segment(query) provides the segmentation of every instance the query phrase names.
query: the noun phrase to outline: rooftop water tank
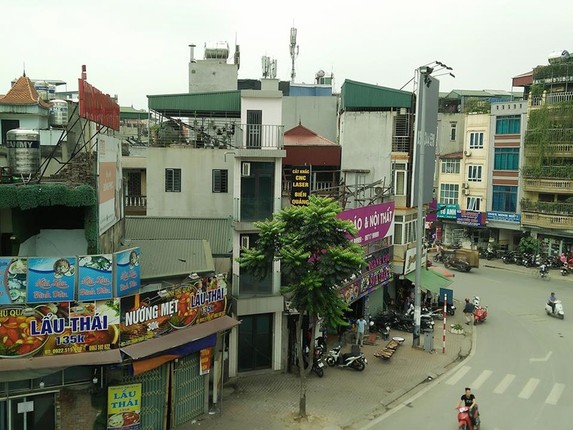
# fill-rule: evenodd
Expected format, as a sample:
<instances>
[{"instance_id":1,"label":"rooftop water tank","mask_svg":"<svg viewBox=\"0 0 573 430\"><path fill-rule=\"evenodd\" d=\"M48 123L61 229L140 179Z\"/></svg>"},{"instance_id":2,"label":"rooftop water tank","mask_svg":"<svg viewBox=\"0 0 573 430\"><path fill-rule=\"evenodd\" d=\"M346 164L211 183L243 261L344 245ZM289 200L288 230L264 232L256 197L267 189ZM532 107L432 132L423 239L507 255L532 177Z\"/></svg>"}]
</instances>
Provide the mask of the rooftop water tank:
<instances>
[{"instance_id":1,"label":"rooftop water tank","mask_svg":"<svg viewBox=\"0 0 573 430\"><path fill-rule=\"evenodd\" d=\"M6 134L6 139L8 154L8 165L13 175L18 175L22 174L26 175L35 173L39 170L40 164L40 136L39 132L35 130L17 129L11 129Z\"/></svg>"},{"instance_id":2,"label":"rooftop water tank","mask_svg":"<svg viewBox=\"0 0 573 430\"><path fill-rule=\"evenodd\" d=\"M68 123L68 105L66 100L55 99L51 101L51 105L49 113L49 125L56 127L65 127Z\"/></svg>"},{"instance_id":3,"label":"rooftop water tank","mask_svg":"<svg viewBox=\"0 0 573 430\"><path fill-rule=\"evenodd\" d=\"M34 83L34 87L36 90L39 96L42 100L48 100L49 98L49 86L48 82L44 81L35 81Z\"/></svg>"},{"instance_id":4,"label":"rooftop water tank","mask_svg":"<svg viewBox=\"0 0 573 430\"><path fill-rule=\"evenodd\" d=\"M229 46L227 42L218 42L212 43L205 44L205 48L204 57L206 59L228 59L229 53Z\"/></svg>"}]
</instances>

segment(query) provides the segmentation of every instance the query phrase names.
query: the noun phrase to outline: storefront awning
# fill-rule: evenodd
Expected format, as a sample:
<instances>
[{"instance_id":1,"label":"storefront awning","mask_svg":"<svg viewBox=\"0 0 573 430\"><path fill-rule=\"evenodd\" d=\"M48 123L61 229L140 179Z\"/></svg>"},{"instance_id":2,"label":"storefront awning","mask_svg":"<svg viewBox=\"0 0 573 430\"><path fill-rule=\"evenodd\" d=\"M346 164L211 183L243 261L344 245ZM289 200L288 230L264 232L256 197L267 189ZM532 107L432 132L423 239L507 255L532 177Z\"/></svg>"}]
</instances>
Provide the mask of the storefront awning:
<instances>
[{"instance_id":1,"label":"storefront awning","mask_svg":"<svg viewBox=\"0 0 573 430\"><path fill-rule=\"evenodd\" d=\"M118 363L122 363L122 358L119 349L97 352L89 352L51 356L11 359L2 359L0 362L0 369L3 371L14 371L48 369L61 369L74 366L87 365L98 365Z\"/></svg>"},{"instance_id":2,"label":"storefront awning","mask_svg":"<svg viewBox=\"0 0 573 430\"><path fill-rule=\"evenodd\" d=\"M430 291L435 294L440 294L440 288L448 288L454 281L434 271L423 268L421 270L421 289ZM415 283L416 279L416 272L414 271L407 274L405 278Z\"/></svg>"},{"instance_id":3,"label":"storefront awning","mask_svg":"<svg viewBox=\"0 0 573 430\"><path fill-rule=\"evenodd\" d=\"M224 331L234 327L241 322L228 316L223 316L205 323L198 324L190 328L178 330L169 334L159 337L121 348L121 351L128 355L133 359L137 359L155 354L188 343L192 342L218 332Z\"/></svg>"}]
</instances>

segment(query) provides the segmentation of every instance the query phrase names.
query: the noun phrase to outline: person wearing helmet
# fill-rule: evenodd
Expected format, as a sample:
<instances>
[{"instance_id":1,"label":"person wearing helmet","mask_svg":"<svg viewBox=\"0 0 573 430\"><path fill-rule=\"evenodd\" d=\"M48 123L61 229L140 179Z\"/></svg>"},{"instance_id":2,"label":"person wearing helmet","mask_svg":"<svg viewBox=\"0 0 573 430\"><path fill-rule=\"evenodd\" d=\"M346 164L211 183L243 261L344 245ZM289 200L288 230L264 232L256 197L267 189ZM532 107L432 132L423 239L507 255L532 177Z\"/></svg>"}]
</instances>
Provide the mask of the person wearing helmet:
<instances>
[{"instance_id":1,"label":"person wearing helmet","mask_svg":"<svg viewBox=\"0 0 573 430\"><path fill-rule=\"evenodd\" d=\"M475 305L467 298L465 298L465 306L463 310L464 315L465 313L466 320L466 324L469 325L472 320L474 309L475 311Z\"/></svg>"}]
</instances>

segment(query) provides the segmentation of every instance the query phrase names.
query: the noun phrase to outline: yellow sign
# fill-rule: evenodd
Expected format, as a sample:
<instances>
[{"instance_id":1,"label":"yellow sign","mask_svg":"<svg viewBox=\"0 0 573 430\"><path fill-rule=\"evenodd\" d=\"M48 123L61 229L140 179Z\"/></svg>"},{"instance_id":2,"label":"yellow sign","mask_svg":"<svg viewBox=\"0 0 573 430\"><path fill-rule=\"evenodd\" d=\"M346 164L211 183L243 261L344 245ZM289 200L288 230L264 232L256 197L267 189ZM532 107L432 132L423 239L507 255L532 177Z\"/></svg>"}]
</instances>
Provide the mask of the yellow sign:
<instances>
[{"instance_id":1,"label":"yellow sign","mask_svg":"<svg viewBox=\"0 0 573 430\"><path fill-rule=\"evenodd\" d=\"M108 387L108 423L107 428L116 430L119 429L140 430L141 394L141 383L134 384Z\"/></svg>"}]
</instances>

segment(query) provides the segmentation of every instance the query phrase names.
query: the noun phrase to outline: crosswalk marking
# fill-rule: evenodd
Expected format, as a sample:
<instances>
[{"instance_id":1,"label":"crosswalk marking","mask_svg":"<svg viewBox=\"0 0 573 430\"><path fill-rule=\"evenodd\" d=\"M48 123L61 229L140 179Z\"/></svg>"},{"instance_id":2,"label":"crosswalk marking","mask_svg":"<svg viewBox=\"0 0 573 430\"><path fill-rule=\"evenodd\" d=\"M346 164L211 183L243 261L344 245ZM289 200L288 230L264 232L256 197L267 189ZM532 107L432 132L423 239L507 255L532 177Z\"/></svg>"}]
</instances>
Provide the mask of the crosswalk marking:
<instances>
[{"instance_id":1,"label":"crosswalk marking","mask_svg":"<svg viewBox=\"0 0 573 430\"><path fill-rule=\"evenodd\" d=\"M461 380L470 369L470 367L468 366L464 366L458 370L446 383L448 385L454 385Z\"/></svg>"},{"instance_id":2,"label":"crosswalk marking","mask_svg":"<svg viewBox=\"0 0 573 430\"><path fill-rule=\"evenodd\" d=\"M472 390L476 390L480 388L483 383L491 376L493 372L489 370L484 370L478 377L470 386Z\"/></svg>"},{"instance_id":3,"label":"crosswalk marking","mask_svg":"<svg viewBox=\"0 0 573 430\"><path fill-rule=\"evenodd\" d=\"M549 404L556 405L558 401L564 390L564 384L556 383L555 383L548 397L546 398L545 403Z\"/></svg>"},{"instance_id":4,"label":"crosswalk marking","mask_svg":"<svg viewBox=\"0 0 573 430\"><path fill-rule=\"evenodd\" d=\"M503 379L495 388L493 392L496 394L503 394L505 391L513 381L515 379L516 375L511 374L507 374Z\"/></svg>"},{"instance_id":5,"label":"crosswalk marking","mask_svg":"<svg viewBox=\"0 0 573 430\"><path fill-rule=\"evenodd\" d=\"M540 381L539 379L535 378L530 378L526 385L524 387L519 394L518 397L524 399L529 399L529 398L533 393Z\"/></svg>"}]
</instances>

